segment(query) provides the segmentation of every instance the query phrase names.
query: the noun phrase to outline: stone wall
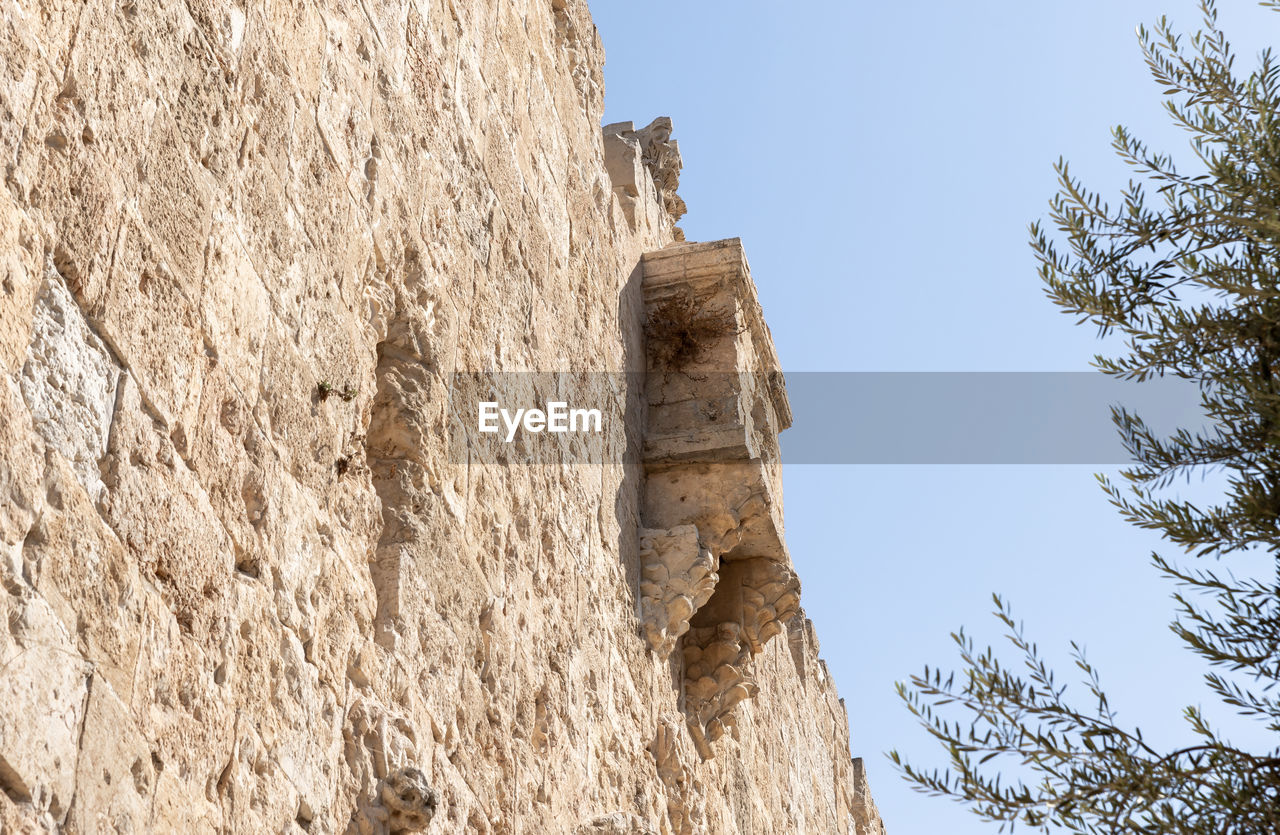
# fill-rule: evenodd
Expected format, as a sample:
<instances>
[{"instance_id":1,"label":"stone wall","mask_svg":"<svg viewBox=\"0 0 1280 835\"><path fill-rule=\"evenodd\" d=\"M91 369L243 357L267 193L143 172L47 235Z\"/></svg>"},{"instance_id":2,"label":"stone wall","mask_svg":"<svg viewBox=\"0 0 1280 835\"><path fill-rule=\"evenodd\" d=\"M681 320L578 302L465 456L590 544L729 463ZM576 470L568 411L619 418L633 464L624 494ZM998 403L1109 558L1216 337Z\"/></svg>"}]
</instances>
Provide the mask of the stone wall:
<instances>
[{"instance_id":1,"label":"stone wall","mask_svg":"<svg viewBox=\"0 0 1280 835\"><path fill-rule=\"evenodd\" d=\"M83 832L876 833L882 831L811 626L789 596L733 663L751 692L703 717L689 672L730 622L724 590L756 575L701 522L665 515L654 490L671 466L651 454L650 390L590 374L584 391L622 416L605 427L599 458L522 466L449 443L450 406L460 371L634 372L652 367L646 264L679 239L678 154L669 122L601 129L603 50L584 4L568 0L289 2L110 0L0 0L0 765L0 832ZM689 617L671 616L675 591L652 571L661 550L685 571L702 560ZM773 485L767 454L739 455ZM781 550L755 566L789 572ZM766 515L781 522L780 484Z\"/></svg>"}]
</instances>

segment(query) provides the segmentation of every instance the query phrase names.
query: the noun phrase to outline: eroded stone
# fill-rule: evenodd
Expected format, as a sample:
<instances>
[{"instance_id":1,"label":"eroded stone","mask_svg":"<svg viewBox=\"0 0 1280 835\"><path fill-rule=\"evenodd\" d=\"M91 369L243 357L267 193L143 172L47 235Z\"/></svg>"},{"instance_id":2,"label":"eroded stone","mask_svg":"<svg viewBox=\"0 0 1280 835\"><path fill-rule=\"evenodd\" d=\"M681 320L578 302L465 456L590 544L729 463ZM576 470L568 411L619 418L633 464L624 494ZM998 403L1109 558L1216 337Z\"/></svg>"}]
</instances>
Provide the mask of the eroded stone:
<instances>
[{"instance_id":1,"label":"eroded stone","mask_svg":"<svg viewBox=\"0 0 1280 835\"><path fill-rule=\"evenodd\" d=\"M806 629L774 636L795 604L783 529L777 435L790 421L784 389L739 241L680 245L679 150L668 121L603 130L603 46L582 0L517 3L238 4L233 2L45 4L32 15L0 0L0 148L0 597L0 830L168 832L642 832L861 832L879 821L849 754L846 716ZM610 407L596 459L500 462L450 440L448 417L461 373L552 371L574 374L587 407ZM675 330L653 327L657 309L697 314Z\"/></svg>"}]
</instances>

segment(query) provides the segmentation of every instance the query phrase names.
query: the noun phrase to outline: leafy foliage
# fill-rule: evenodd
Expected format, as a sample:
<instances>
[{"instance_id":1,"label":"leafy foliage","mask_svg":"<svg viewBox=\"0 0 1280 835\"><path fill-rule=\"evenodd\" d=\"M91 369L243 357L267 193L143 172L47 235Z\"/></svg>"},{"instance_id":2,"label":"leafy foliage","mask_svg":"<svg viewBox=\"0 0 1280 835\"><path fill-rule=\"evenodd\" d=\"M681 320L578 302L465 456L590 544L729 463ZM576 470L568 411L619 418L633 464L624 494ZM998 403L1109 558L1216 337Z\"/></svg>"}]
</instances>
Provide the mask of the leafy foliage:
<instances>
[{"instance_id":1,"label":"leafy foliage","mask_svg":"<svg viewBox=\"0 0 1280 835\"><path fill-rule=\"evenodd\" d=\"M1183 39L1164 18L1151 30L1139 28L1139 40L1152 76L1165 92L1168 116L1190 134L1196 174L1182 173L1169 156L1153 152L1121 126L1114 130L1113 148L1137 174L1113 206L1085 187L1061 160L1057 165L1060 189L1051 202L1052 234L1037 222L1030 236L1047 293L1055 304L1123 344L1120 356L1095 358L1099 370L1133 381L1169 374L1198 382L1210 428L1159 436L1137 415L1119 408L1112 414L1134 462L1118 484L1099 476L1110 501L1130 523L1156 532L1194 559L1250 551L1280 557L1280 140L1280 65L1268 49L1250 75L1239 76L1213 1L1205 0L1203 30ZM898 688L907 705L947 751L949 767L923 771L890 752L904 776L923 792L965 800L980 816L1003 824L1092 833L1280 833L1280 748L1254 753L1231 746L1195 707L1184 711L1198 744L1163 752L1117 721L1095 671L1074 644L1074 662L1088 695L1075 703L998 596L995 611L1019 660L1007 668L990 648L979 650L963 631L954 635L962 665L959 675L928 669ZM1280 573L1260 580L1193 568L1153 554L1156 569L1177 584L1175 633L1213 668L1206 682L1224 703L1280 732ZM1208 470L1225 476L1220 502L1207 508L1167 495L1174 479ZM999 768L1010 767L1017 776L1005 779Z\"/></svg>"}]
</instances>

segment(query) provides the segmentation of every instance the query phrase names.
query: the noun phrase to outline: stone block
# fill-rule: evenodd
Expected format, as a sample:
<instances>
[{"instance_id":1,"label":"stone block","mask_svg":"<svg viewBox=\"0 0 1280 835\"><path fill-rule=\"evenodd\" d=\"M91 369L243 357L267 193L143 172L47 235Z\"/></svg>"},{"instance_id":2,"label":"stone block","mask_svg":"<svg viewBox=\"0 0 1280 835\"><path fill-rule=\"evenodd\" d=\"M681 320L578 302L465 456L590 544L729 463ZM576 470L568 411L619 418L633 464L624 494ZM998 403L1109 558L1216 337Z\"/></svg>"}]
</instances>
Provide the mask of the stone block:
<instances>
[{"instance_id":1,"label":"stone block","mask_svg":"<svg viewBox=\"0 0 1280 835\"><path fill-rule=\"evenodd\" d=\"M94 676L91 681L76 771L76 792L68 823L70 831L84 833L107 832L144 832L151 829L151 804L156 776L150 748L127 708L105 679Z\"/></svg>"},{"instance_id":2,"label":"stone block","mask_svg":"<svg viewBox=\"0 0 1280 835\"><path fill-rule=\"evenodd\" d=\"M14 642L0 645L5 657L0 657L0 755L0 788L6 794L60 820L67 814L74 794L78 744L85 712L89 667L79 655L71 639L48 605L32 592L20 589L17 594L0 592L0 609Z\"/></svg>"},{"instance_id":3,"label":"stone block","mask_svg":"<svg viewBox=\"0 0 1280 835\"><path fill-rule=\"evenodd\" d=\"M67 460L86 491L96 500L102 489L99 465L106 453L107 440L114 411L120 369L108 348L89 326L75 300L50 265L46 272L34 309L28 353L19 379L23 397L34 421L36 429L49 445Z\"/></svg>"}]
</instances>

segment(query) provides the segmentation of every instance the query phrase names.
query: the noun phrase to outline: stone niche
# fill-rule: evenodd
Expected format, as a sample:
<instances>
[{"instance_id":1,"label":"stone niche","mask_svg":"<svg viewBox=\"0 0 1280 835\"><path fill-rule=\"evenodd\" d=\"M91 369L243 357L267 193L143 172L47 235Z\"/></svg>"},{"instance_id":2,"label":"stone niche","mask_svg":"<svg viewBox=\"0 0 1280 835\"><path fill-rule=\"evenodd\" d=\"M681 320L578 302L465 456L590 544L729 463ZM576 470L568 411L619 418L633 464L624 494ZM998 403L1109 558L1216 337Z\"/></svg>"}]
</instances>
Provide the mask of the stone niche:
<instances>
[{"instance_id":1,"label":"stone niche","mask_svg":"<svg viewBox=\"0 0 1280 835\"><path fill-rule=\"evenodd\" d=\"M756 693L751 660L771 637L781 633L799 609L799 586L785 545L778 433L790 425L791 413L773 342L763 318L740 239L677 245L644 256L642 289L645 303L647 368L645 388L647 411L644 451L646 480L643 504L641 610L644 632L652 650L666 657L680 645L686 718L696 746L703 758L711 756L710 744L733 726L733 707Z\"/></svg>"}]
</instances>

